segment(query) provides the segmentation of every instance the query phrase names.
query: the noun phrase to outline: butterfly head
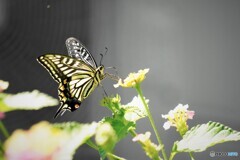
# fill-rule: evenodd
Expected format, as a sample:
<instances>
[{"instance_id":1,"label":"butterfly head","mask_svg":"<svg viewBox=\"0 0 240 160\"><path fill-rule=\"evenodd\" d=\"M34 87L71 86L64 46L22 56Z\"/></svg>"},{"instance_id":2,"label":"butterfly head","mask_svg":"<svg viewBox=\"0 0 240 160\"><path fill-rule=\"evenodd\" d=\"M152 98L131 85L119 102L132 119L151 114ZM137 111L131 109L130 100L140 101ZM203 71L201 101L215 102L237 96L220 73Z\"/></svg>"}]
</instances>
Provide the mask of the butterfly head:
<instances>
[{"instance_id":1,"label":"butterfly head","mask_svg":"<svg viewBox=\"0 0 240 160\"><path fill-rule=\"evenodd\" d=\"M96 69L96 74L98 74L97 78L98 76L100 80L104 79L104 67L105 66L101 65Z\"/></svg>"}]
</instances>

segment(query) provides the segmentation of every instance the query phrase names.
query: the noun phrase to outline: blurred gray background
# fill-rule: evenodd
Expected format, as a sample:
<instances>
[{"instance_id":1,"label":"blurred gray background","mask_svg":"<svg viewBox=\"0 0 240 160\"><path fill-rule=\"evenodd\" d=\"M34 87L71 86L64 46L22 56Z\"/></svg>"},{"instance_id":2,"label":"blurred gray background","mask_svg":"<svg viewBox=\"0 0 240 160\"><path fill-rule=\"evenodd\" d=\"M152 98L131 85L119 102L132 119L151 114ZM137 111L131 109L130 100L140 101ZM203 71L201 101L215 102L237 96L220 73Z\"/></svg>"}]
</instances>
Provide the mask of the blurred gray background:
<instances>
[{"instance_id":1,"label":"blurred gray background","mask_svg":"<svg viewBox=\"0 0 240 160\"><path fill-rule=\"evenodd\" d=\"M120 76L125 77L128 73L138 71L139 69L150 68L147 78L142 85L144 94L150 101L150 108L167 150L171 149L172 143L180 138L173 127L167 131L163 130L162 126L165 121L161 118L161 114L165 114L179 103L188 104L196 113L194 120L189 120L189 125L193 126L199 123L205 123L211 120L222 123L236 130L240 130L239 118L240 88L240 0L133 0L129 1L125 0L34 0L0 0L0 78L10 82L10 88L5 92L14 93L37 89L57 98L57 86L45 69L37 63L36 58L44 53L58 53L67 54L65 40L69 37L73 36L84 42L99 64L100 54L105 52L105 46L109 49L103 61L103 65L116 67ZM17 128L27 128L41 120L47 120L51 122L76 121L84 123L101 120L103 116L109 116L111 112L98 105L103 96L103 91L99 87L82 105L80 109L73 113L67 113L55 120L52 118L56 111L58 106L35 111L16 111L7 113L4 123L11 132ZM116 154L130 160L141 160L148 159L142 151L138 144L131 141L132 137L128 136L116 146ZM231 142L210 148L205 152L195 154L196 159L235 159L224 157L210 158L209 151L235 151L240 154L240 142ZM119 93L124 104L128 103L136 93L133 89L114 89L112 80L106 79L103 83L109 95ZM73 159L99 159L98 153L87 146L81 146ZM138 133L152 130L147 119L138 121L137 128ZM182 153L176 156L176 160L184 160L189 159L187 154ZM152 134L153 141L157 141Z\"/></svg>"}]
</instances>

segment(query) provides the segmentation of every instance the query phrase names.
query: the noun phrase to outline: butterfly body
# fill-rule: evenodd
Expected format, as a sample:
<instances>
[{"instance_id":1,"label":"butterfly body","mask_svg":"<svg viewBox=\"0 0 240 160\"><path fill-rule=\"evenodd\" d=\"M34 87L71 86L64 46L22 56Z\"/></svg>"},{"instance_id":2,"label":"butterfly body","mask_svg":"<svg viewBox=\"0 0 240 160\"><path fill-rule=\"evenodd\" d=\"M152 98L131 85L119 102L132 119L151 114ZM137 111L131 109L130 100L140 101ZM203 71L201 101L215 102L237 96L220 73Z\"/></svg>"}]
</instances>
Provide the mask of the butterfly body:
<instances>
[{"instance_id":1,"label":"butterfly body","mask_svg":"<svg viewBox=\"0 0 240 160\"><path fill-rule=\"evenodd\" d=\"M72 112L79 108L83 100L87 98L93 91L101 82L105 77L104 68L101 64L98 68L94 59L84 46L79 43L77 44L68 42L68 40L78 40L74 38L69 38L66 42L68 50L70 56L63 55L59 54L46 54L41 56L37 59L40 64L46 68L46 69L57 83L59 84L58 91L59 98L61 103L61 105L55 115L54 118L61 114L61 115L67 110ZM74 49L74 44L76 45Z\"/></svg>"}]
</instances>

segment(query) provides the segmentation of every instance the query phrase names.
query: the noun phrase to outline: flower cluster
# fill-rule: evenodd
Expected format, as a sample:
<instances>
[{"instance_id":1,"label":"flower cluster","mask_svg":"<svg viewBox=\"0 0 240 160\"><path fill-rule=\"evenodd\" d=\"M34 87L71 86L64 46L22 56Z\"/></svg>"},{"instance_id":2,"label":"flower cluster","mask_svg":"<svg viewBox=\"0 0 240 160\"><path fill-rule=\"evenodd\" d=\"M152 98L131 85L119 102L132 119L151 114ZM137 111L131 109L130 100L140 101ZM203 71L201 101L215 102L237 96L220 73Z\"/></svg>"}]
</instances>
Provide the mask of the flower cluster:
<instances>
[{"instance_id":1,"label":"flower cluster","mask_svg":"<svg viewBox=\"0 0 240 160\"><path fill-rule=\"evenodd\" d=\"M138 73L130 73L127 78L123 80L121 79L119 79L118 83L113 86L116 88L120 86L127 88L133 87L137 86L135 85L138 84L142 82L145 78L146 73L150 72L149 71L149 69L145 69L143 70L139 70Z\"/></svg>"},{"instance_id":2,"label":"flower cluster","mask_svg":"<svg viewBox=\"0 0 240 160\"><path fill-rule=\"evenodd\" d=\"M180 104L177 106L172 110L170 110L168 114L164 115L162 115L162 118L164 118L168 120L169 121L165 122L163 126L166 131L168 129L172 126L176 127L178 132L182 135L185 134L185 133L188 129L187 121L188 119L192 119L195 113L196 112L187 110L189 106L187 104L185 105Z\"/></svg>"},{"instance_id":3,"label":"flower cluster","mask_svg":"<svg viewBox=\"0 0 240 160\"><path fill-rule=\"evenodd\" d=\"M132 139L135 142L139 142L141 143L143 148L146 153L146 155L152 159L159 159L158 153L162 148L159 144L157 147L157 145L152 142L151 142L150 138L151 134L150 132L146 132L145 134L139 134Z\"/></svg>"},{"instance_id":4,"label":"flower cluster","mask_svg":"<svg viewBox=\"0 0 240 160\"><path fill-rule=\"evenodd\" d=\"M42 160L40 159L57 160L62 158L60 156L59 158L60 151L62 151L68 139L68 135L64 132L61 132L61 130L56 128L54 128L47 122L40 122L32 127L28 130L27 131L21 130L20 129L15 131L10 138L6 141L4 146L5 150L5 158L7 159L11 159L24 160L29 159Z\"/></svg>"}]
</instances>

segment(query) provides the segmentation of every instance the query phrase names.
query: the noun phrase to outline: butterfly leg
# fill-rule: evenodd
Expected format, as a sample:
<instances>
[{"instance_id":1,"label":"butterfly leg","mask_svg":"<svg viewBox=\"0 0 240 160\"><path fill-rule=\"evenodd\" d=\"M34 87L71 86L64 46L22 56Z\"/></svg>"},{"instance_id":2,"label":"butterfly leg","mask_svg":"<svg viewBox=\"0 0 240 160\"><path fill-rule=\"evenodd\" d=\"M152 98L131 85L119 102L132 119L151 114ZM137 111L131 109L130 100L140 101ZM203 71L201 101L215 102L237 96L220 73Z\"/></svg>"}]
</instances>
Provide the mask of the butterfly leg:
<instances>
[{"instance_id":1,"label":"butterfly leg","mask_svg":"<svg viewBox=\"0 0 240 160\"><path fill-rule=\"evenodd\" d=\"M106 77L110 77L109 78L118 82L120 78L120 77L113 74L107 73L106 72L104 76Z\"/></svg>"},{"instance_id":2,"label":"butterfly leg","mask_svg":"<svg viewBox=\"0 0 240 160\"><path fill-rule=\"evenodd\" d=\"M102 84L101 83L99 84L103 90L106 97L108 97L108 95Z\"/></svg>"}]
</instances>

